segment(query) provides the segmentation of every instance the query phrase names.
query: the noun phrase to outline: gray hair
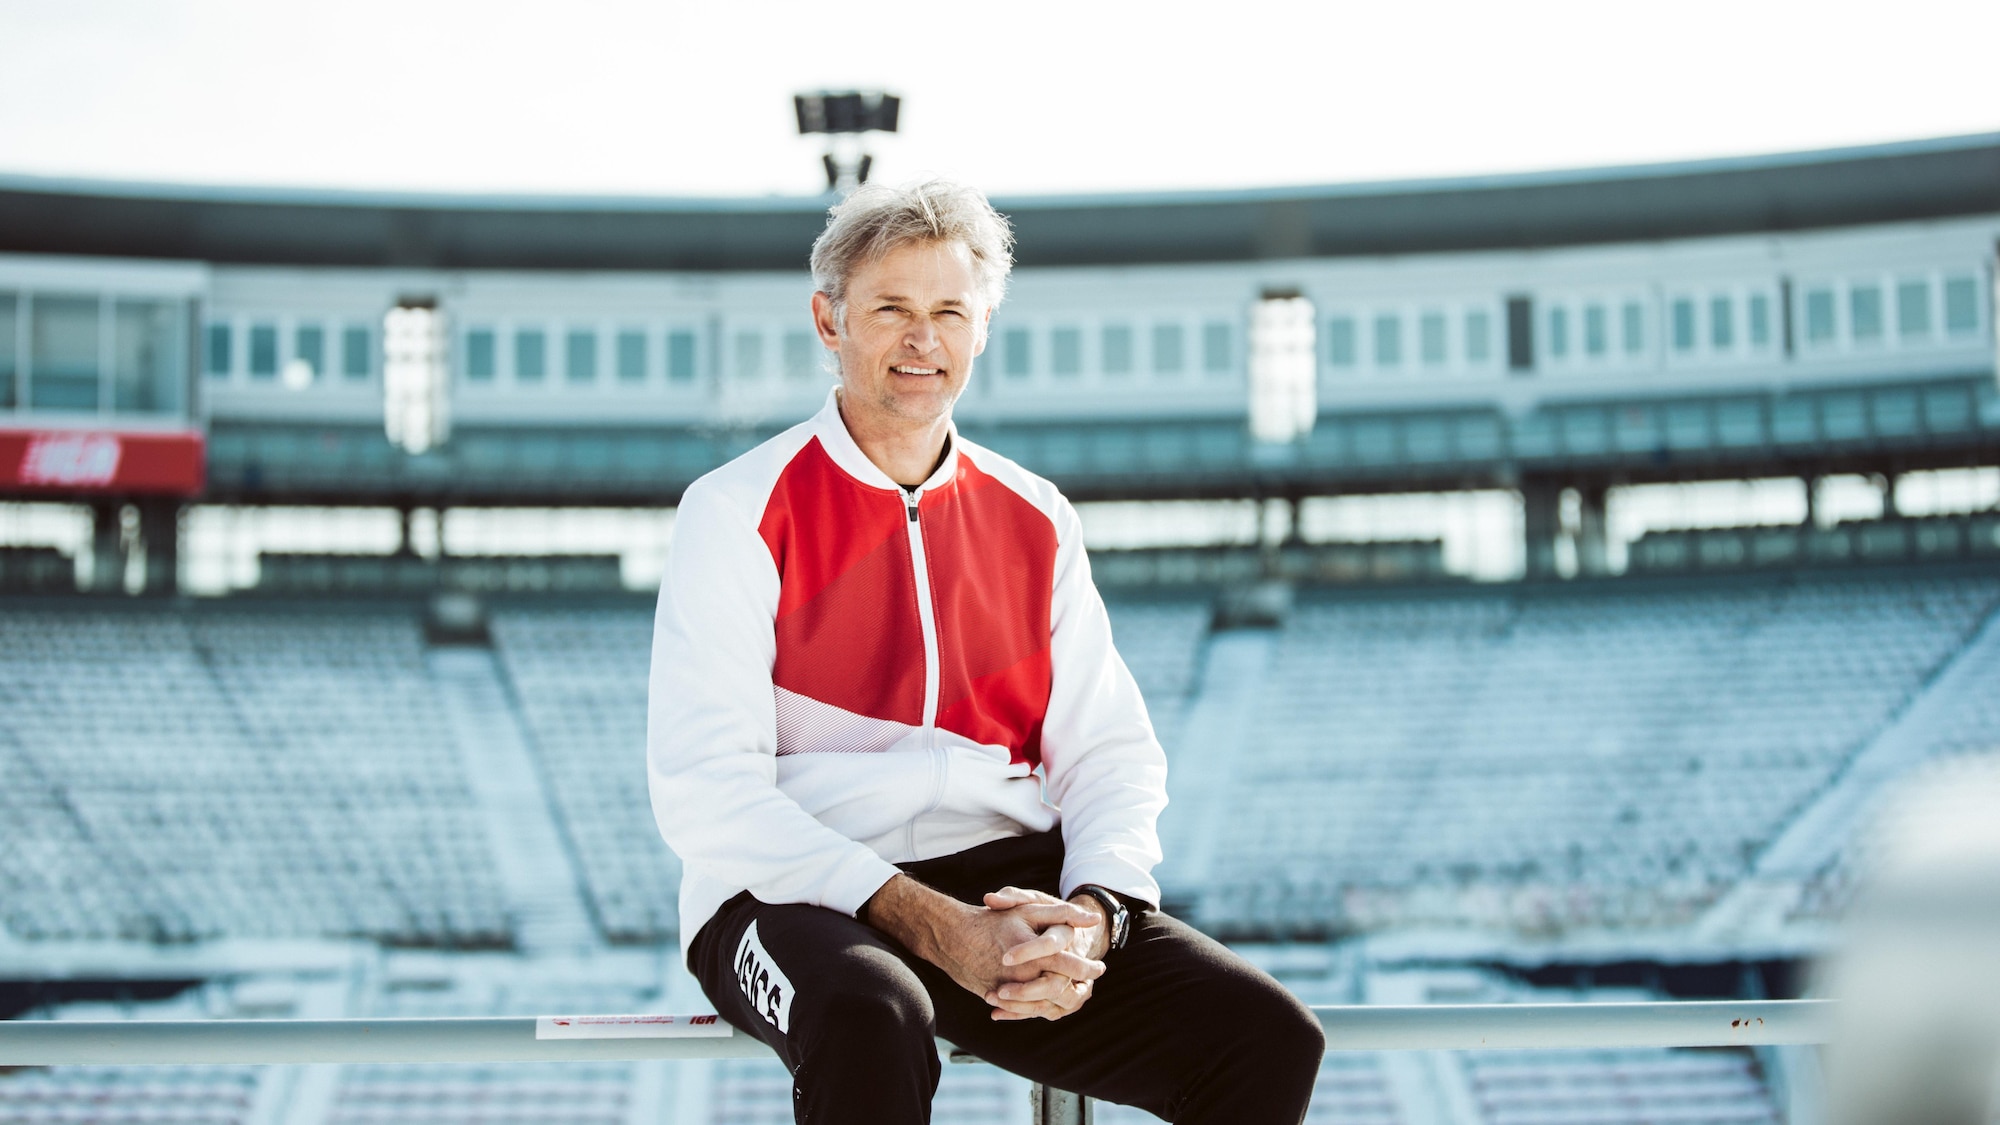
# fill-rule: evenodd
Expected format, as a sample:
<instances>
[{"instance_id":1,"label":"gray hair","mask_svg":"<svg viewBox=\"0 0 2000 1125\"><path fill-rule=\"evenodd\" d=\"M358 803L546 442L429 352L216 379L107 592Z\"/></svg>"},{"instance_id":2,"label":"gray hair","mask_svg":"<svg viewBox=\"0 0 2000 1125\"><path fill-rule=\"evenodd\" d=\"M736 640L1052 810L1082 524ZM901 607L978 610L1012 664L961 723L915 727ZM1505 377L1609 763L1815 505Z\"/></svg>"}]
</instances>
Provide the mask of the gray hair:
<instances>
[{"instance_id":1,"label":"gray hair","mask_svg":"<svg viewBox=\"0 0 2000 1125\"><path fill-rule=\"evenodd\" d=\"M1013 236L1008 222L977 189L942 179L934 179L903 188L865 183L829 210L829 223L813 245L810 262L815 287L831 299L837 319L844 319L848 282L856 269L905 244L924 242L964 244L971 256L980 293L990 309L1001 301L1012 266Z\"/></svg>"}]
</instances>

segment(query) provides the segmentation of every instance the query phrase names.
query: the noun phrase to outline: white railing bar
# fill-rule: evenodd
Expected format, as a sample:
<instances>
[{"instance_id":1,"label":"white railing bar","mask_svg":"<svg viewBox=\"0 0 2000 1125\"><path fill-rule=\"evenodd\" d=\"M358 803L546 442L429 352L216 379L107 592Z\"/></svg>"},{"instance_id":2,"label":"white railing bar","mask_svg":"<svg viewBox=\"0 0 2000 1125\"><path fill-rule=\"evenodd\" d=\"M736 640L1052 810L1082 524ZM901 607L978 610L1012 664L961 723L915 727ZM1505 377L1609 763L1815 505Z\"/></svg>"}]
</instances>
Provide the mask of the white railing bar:
<instances>
[{"instance_id":1,"label":"white railing bar","mask_svg":"<svg viewBox=\"0 0 2000 1125\"><path fill-rule=\"evenodd\" d=\"M418 1063L725 1058L769 1056L763 1043L739 1032L707 1038L537 1039L535 1017L288 1020L98 1021L0 1020L0 1066L211 1064ZM1794 1045L1824 1043L1830 1036L1833 1002L1823 1000L1315 1007L1333 1050L1535 1049Z\"/></svg>"}]
</instances>

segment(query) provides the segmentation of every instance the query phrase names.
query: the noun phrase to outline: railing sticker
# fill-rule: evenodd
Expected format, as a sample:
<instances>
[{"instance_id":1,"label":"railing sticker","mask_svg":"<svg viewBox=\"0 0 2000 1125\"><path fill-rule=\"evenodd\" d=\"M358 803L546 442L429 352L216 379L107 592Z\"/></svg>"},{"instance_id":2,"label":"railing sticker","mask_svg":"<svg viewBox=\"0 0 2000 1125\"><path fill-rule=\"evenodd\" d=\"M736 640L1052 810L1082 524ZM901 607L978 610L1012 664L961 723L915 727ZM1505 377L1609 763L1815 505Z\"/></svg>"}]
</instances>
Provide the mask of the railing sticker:
<instances>
[{"instance_id":1,"label":"railing sticker","mask_svg":"<svg viewBox=\"0 0 2000 1125\"><path fill-rule=\"evenodd\" d=\"M726 1038L733 1036L733 1028L714 1014L692 1015L602 1015L537 1017L535 1039L586 1039Z\"/></svg>"}]
</instances>

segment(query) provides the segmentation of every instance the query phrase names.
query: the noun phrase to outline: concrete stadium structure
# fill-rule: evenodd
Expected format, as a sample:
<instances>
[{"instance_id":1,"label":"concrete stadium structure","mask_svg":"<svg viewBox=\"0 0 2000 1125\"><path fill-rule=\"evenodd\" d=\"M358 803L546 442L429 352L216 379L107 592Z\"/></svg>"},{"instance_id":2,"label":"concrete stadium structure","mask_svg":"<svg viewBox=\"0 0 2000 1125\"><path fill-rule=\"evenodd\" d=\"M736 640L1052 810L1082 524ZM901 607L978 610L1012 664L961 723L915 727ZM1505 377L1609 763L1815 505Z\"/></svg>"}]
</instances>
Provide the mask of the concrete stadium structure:
<instances>
[{"instance_id":1,"label":"concrete stadium structure","mask_svg":"<svg viewBox=\"0 0 2000 1125\"><path fill-rule=\"evenodd\" d=\"M1605 488L1621 483L1956 467L2000 462L2000 397L1994 384L1993 261L2000 234L2000 135L1795 155L1478 179L1233 192L999 200L1020 233L1020 269L959 416L968 433L1056 479L1074 499L1269 498L1482 487L1518 489L1525 503L1530 574L1550 573L1558 493L1572 487L1599 513ZM46 181L0 178L0 405L15 428L184 428L205 439L204 499L215 502L393 505L669 505L694 477L806 413L828 381L802 311L811 286L801 267L827 200L665 200L399 196ZM442 312L450 440L413 455L384 436L384 316L412 300ZM1249 428L1253 308L1273 296L1310 301L1315 415L1293 441L1256 441Z\"/></svg>"}]
</instances>

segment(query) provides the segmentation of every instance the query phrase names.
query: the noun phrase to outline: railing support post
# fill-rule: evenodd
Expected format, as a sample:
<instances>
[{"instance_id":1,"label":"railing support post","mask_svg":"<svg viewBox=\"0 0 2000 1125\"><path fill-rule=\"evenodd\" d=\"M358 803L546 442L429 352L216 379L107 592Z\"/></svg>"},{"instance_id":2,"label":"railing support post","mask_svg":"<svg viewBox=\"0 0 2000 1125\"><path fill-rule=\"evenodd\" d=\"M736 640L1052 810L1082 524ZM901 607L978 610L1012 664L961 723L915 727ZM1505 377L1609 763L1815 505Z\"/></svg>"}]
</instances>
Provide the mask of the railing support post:
<instances>
[{"instance_id":1,"label":"railing support post","mask_svg":"<svg viewBox=\"0 0 2000 1125\"><path fill-rule=\"evenodd\" d=\"M1035 1083L1030 1088L1033 1125L1091 1125L1093 1118L1089 1099L1085 1096Z\"/></svg>"}]
</instances>

